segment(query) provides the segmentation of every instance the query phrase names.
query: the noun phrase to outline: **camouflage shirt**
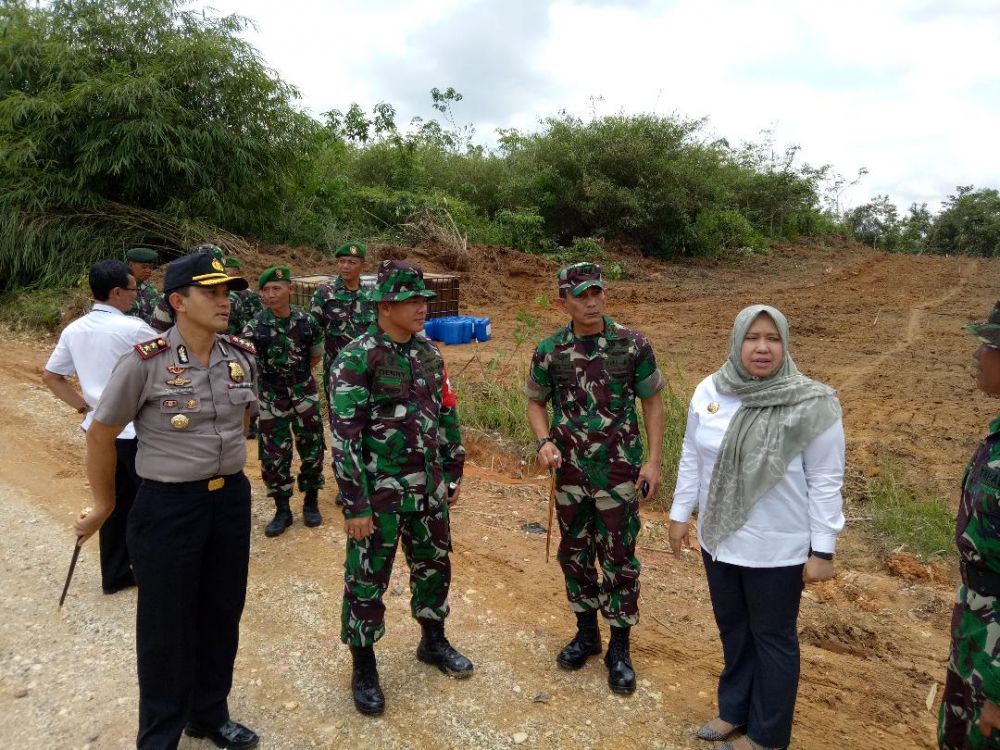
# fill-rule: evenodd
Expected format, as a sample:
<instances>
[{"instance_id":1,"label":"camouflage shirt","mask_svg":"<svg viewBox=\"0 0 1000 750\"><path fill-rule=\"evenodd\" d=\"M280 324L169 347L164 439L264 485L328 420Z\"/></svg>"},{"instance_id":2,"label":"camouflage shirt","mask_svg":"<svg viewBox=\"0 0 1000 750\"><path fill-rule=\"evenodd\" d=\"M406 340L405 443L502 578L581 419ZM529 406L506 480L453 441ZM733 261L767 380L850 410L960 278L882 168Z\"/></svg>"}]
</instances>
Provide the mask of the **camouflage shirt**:
<instances>
[{"instance_id":1,"label":"camouflage shirt","mask_svg":"<svg viewBox=\"0 0 1000 750\"><path fill-rule=\"evenodd\" d=\"M155 309L160 302L162 298L154 285L148 282L139 282L137 296L128 314L139 318L143 320L148 324L152 324Z\"/></svg>"},{"instance_id":2,"label":"camouflage shirt","mask_svg":"<svg viewBox=\"0 0 1000 750\"><path fill-rule=\"evenodd\" d=\"M317 395L316 383L311 371L310 359L322 355L322 335L314 319L300 308L292 304L290 316L280 319L269 309L264 309L251 319L243 329L242 337L253 343L256 349L261 400L267 401L279 396Z\"/></svg>"},{"instance_id":3,"label":"camouflage shirt","mask_svg":"<svg viewBox=\"0 0 1000 750\"><path fill-rule=\"evenodd\" d=\"M420 334L404 344L397 343L375 326L345 347L334 363L330 415L332 435L333 466L346 518L370 516L373 510L382 513L433 509L445 502L447 482L460 480L465 462L459 427L456 398L449 385L442 357L436 347Z\"/></svg>"},{"instance_id":4,"label":"camouflage shirt","mask_svg":"<svg viewBox=\"0 0 1000 750\"><path fill-rule=\"evenodd\" d=\"M962 480L962 492L956 523L956 542L963 566L969 565L984 569L1000 575L1000 415L989 426L989 434L980 444L969 463Z\"/></svg>"},{"instance_id":5,"label":"camouflage shirt","mask_svg":"<svg viewBox=\"0 0 1000 750\"><path fill-rule=\"evenodd\" d=\"M230 291L229 296L231 307L228 332L232 334L240 335L246 326L257 314L263 310L263 304L258 293L247 289L239 291Z\"/></svg>"},{"instance_id":6,"label":"camouflage shirt","mask_svg":"<svg viewBox=\"0 0 1000 750\"><path fill-rule=\"evenodd\" d=\"M559 483L578 485L588 484L598 489L605 489L636 478L644 455L634 400L649 398L666 386L651 346L641 333L618 325L605 315L605 331L593 336L577 336L569 324L541 342L535 351L524 390L527 398L541 402L551 401L553 414L550 435L565 457Z\"/></svg>"},{"instance_id":7,"label":"camouflage shirt","mask_svg":"<svg viewBox=\"0 0 1000 750\"><path fill-rule=\"evenodd\" d=\"M362 287L355 291L347 290L342 278L337 276L332 284L324 284L317 289L313 296L310 307L310 312L322 328L325 335L324 371L329 372L339 352L352 340L367 330L377 319L377 309L375 303L370 300L368 291Z\"/></svg>"}]
</instances>

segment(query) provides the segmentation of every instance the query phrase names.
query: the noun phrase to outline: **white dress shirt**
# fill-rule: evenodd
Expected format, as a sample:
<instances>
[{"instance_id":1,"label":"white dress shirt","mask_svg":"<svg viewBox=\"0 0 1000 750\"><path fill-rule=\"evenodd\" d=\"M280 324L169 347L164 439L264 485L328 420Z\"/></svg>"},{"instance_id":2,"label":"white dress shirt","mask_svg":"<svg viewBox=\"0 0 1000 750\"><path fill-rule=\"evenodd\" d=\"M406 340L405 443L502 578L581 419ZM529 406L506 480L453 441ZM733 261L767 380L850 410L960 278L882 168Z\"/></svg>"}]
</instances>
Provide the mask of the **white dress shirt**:
<instances>
[{"instance_id":1,"label":"white dress shirt","mask_svg":"<svg viewBox=\"0 0 1000 750\"><path fill-rule=\"evenodd\" d=\"M156 338L158 334L139 318L126 315L115 307L97 302L88 314L70 323L62 332L58 342L45 366L47 371L64 376L74 376L78 378L84 399L91 408L86 415L81 426L85 431L93 420L93 413L113 368L123 354L131 350L134 344ZM118 435L119 439L135 439L134 426L130 423Z\"/></svg>"},{"instance_id":2,"label":"white dress shirt","mask_svg":"<svg viewBox=\"0 0 1000 750\"><path fill-rule=\"evenodd\" d=\"M844 526L841 492L845 462L845 441L842 420L814 438L803 451L792 459L783 478L754 504L744 525L719 543L714 560L748 567L780 567L805 563L811 546L814 551L834 553L837 535ZM695 506L699 507L698 529L699 535L716 457L729 424L741 404L741 397L718 392L710 375L698 385L691 400L670 519L681 522L688 521Z\"/></svg>"}]
</instances>

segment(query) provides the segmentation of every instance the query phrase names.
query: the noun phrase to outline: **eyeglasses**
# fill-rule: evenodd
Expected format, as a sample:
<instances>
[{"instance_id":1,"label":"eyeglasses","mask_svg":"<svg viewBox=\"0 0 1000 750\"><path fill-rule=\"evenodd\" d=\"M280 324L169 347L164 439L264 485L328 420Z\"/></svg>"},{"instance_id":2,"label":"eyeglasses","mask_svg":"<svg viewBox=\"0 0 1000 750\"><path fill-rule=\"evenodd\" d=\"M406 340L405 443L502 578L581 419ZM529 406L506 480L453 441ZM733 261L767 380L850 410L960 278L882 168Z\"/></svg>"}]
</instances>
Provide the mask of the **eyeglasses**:
<instances>
[{"instance_id":1,"label":"eyeglasses","mask_svg":"<svg viewBox=\"0 0 1000 750\"><path fill-rule=\"evenodd\" d=\"M140 288L136 287L117 287L120 289L130 292L138 292Z\"/></svg>"}]
</instances>

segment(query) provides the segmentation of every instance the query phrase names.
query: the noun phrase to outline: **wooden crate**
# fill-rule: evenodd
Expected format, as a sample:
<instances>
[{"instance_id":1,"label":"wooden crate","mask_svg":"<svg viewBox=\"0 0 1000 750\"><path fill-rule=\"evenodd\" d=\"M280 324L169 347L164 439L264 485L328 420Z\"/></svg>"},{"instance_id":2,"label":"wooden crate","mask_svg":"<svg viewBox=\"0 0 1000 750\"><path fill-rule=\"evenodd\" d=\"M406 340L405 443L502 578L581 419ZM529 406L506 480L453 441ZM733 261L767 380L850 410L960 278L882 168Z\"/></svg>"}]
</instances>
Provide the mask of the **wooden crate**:
<instances>
[{"instance_id":1,"label":"wooden crate","mask_svg":"<svg viewBox=\"0 0 1000 750\"><path fill-rule=\"evenodd\" d=\"M458 315L460 285L458 276L446 274L425 273L424 278L426 286L437 293L437 297L429 301L428 318ZM325 274L293 277L291 291L291 303L308 310L313 294L323 284L331 283L336 276ZM375 286L376 278L375 274L364 274L362 278L362 286L370 288Z\"/></svg>"}]
</instances>

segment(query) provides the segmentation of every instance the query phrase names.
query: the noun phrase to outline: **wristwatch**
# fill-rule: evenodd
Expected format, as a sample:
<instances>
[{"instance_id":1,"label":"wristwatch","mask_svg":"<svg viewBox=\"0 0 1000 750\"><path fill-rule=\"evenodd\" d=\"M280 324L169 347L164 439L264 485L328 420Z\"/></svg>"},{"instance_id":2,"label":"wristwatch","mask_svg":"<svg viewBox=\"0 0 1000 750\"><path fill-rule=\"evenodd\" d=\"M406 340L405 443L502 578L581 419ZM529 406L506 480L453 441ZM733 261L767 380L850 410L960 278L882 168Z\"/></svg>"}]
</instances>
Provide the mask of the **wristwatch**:
<instances>
[{"instance_id":1,"label":"wristwatch","mask_svg":"<svg viewBox=\"0 0 1000 750\"><path fill-rule=\"evenodd\" d=\"M536 452L540 451L543 446L547 443L554 443L553 439L549 436L545 436L536 440L535 446L536 448Z\"/></svg>"},{"instance_id":2,"label":"wristwatch","mask_svg":"<svg viewBox=\"0 0 1000 750\"><path fill-rule=\"evenodd\" d=\"M834 553L820 552L814 550L810 552L811 556L828 561L832 561L834 558Z\"/></svg>"}]
</instances>

